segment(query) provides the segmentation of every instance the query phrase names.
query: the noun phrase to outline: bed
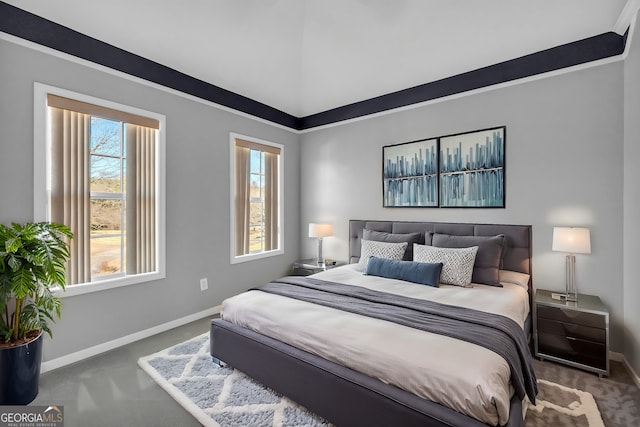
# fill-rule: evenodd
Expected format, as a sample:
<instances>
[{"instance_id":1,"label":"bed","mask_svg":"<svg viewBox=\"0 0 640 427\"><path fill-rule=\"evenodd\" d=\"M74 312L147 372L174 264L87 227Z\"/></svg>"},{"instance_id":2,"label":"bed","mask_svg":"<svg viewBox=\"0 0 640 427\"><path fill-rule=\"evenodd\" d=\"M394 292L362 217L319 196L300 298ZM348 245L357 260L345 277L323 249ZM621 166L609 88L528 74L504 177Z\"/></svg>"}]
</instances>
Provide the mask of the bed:
<instances>
[{"instance_id":1,"label":"bed","mask_svg":"<svg viewBox=\"0 0 640 427\"><path fill-rule=\"evenodd\" d=\"M384 319L372 319L356 312L337 310L313 299L301 301L264 288L260 291L251 291L225 301L221 318L211 321L211 356L240 370L339 426L483 426L490 425L523 426L523 393L513 375L513 364L492 351L462 340L391 323ZM333 286L341 292L361 291L361 284L374 298L385 297L407 301L434 299L436 304L486 310L511 319L509 324L516 324L525 346L530 335L531 267L531 227L524 225L496 225L395 221L369 221L351 220L349 224L350 242L349 247L350 265L333 269L305 278L285 278L272 286L290 287L295 292L306 287L326 289ZM488 240L501 236L500 286L475 285L471 288L456 286L429 287L391 278L363 275L358 268L364 246L373 236L377 241L407 235L421 248L433 238L447 236L453 247L464 247L465 239ZM475 258L474 281L479 270L480 258ZM530 384L526 394L534 398L535 393ZM531 359L527 348L523 353L522 358ZM405 251L405 259L413 258L411 251ZM261 311L267 305L272 313ZM438 322L427 321L427 328ZM411 360L410 353L421 356ZM501 307L508 306L506 315Z\"/></svg>"}]
</instances>

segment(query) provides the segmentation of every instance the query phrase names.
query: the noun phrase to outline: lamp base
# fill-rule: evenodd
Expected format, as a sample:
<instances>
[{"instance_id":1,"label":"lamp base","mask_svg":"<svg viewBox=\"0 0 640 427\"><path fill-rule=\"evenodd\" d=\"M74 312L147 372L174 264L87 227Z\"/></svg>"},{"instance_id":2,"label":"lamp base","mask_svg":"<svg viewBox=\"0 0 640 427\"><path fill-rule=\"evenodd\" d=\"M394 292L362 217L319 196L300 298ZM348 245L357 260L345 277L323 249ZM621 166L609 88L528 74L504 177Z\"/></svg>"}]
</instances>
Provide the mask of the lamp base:
<instances>
[{"instance_id":1,"label":"lamp base","mask_svg":"<svg viewBox=\"0 0 640 427\"><path fill-rule=\"evenodd\" d=\"M319 267L324 267L324 260L322 252L323 239L320 236L318 239L318 252L317 263Z\"/></svg>"},{"instance_id":2,"label":"lamp base","mask_svg":"<svg viewBox=\"0 0 640 427\"><path fill-rule=\"evenodd\" d=\"M566 295L565 300L572 302L578 302L578 297L575 276L575 254L566 254Z\"/></svg>"}]
</instances>

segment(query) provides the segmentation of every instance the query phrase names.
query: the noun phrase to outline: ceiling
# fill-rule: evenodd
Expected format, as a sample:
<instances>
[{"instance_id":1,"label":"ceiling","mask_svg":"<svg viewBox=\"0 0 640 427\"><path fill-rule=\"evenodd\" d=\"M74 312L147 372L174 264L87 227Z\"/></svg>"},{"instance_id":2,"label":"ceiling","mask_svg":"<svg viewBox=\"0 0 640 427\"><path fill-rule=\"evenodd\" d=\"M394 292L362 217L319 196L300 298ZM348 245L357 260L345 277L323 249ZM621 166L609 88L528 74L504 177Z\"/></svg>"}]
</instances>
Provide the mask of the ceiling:
<instances>
[{"instance_id":1,"label":"ceiling","mask_svg":"<svg viewBox=\"0 0 640 427\"><path fill-rule=\"evenodd\" d=\"M7 3L189 75L299 117L305 116L433 81L614 30L628 0L545 0L529 1L495 0L114 0L95 2L84 0L35 1L31 0L2 0Z\"/></svg>"}]
</instances>

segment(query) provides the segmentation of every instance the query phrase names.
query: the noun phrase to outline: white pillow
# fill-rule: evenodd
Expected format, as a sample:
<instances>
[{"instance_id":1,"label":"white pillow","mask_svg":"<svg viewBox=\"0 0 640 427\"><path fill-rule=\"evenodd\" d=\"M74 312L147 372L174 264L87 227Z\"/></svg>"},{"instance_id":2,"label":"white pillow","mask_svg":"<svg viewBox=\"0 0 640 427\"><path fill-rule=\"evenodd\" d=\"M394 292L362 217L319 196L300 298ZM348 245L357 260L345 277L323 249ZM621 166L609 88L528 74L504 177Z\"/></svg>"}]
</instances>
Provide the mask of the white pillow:
<instances>
[{"instance_id":1,"label":"white pillow","mask_svg":"<svg viewBox=\"0 0 640 427\"><path fill-rule=\"evenodd\" d=\"M443 263L440 280L441 283L462 286L468 286L471 282L478 246L466 248L446 248L414 244L414 261L418 262L437 263Z\"/></svg>"},{"instance_id":2,"label":"white pillow","mask_svg":"<svg viewBox=\"0 0 640 427\"><path fill-rule=\"evenodd\" d=\"M522 287L528 291L528 286L530 275L514 271L506 270L499 270L499 278L500 282L510 283L518 285Z\"/></svg>"},{"instance_id":3,"label":"white pillow","mask_svg":"<svg viewBox=\"0 0 640 427\"><path fill-rule=\"evenodd\" d=\"M381 258L386 258L396 260L402 260L407 246L407 242L393 243L368 240L361 239L361 254L357 269L364 272L368 264L370 257L374 256Z\"/></svg>"}]
</instances>

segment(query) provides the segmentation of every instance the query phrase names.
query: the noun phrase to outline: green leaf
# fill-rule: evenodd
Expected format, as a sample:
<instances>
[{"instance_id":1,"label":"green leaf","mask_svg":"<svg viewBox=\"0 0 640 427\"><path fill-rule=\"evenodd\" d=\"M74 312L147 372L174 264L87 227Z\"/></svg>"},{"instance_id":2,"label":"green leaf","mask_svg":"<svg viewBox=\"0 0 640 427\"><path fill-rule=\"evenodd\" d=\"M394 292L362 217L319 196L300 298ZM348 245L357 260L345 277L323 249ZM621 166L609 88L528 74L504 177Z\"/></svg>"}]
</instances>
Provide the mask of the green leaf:
<instances>
[{"instance_id":1,"label":"green leaf","mask_svg":"<svg viewBox=\"0 0 640 427\"><path fill-rule=\"evenodd\" d=\"M7 239L5 243L5 250L10 253L14 253L18 251L22 246L22 242L18 237L14 237L14 238Z\"/></svg>"},{"instance_id":2,"label":"green leaf","mask_svg":"<svg viewBox=\"0 0 640 427\"><path fill-rule=\"evenodd\" d=\"M9 254L7 257L7 263L9 266L11 270L15 271L21 268L22 264L22 263L19 258L13 255L14 254Z\"/></svg>"}]
</instances>

